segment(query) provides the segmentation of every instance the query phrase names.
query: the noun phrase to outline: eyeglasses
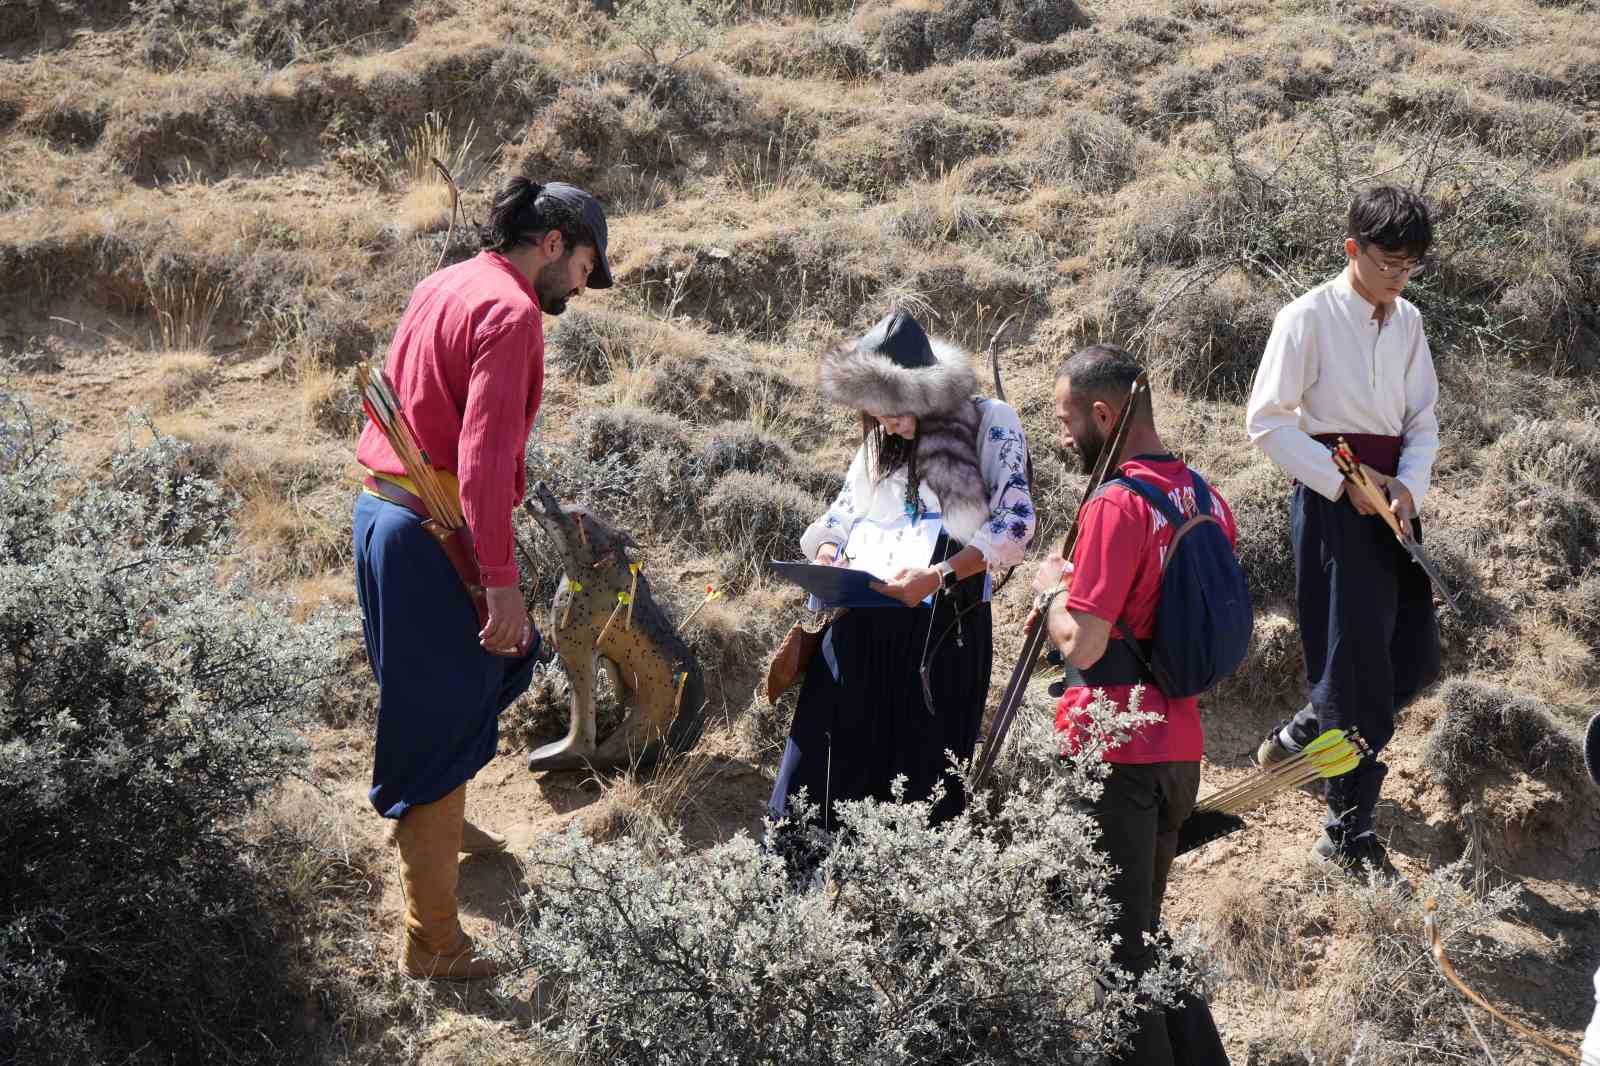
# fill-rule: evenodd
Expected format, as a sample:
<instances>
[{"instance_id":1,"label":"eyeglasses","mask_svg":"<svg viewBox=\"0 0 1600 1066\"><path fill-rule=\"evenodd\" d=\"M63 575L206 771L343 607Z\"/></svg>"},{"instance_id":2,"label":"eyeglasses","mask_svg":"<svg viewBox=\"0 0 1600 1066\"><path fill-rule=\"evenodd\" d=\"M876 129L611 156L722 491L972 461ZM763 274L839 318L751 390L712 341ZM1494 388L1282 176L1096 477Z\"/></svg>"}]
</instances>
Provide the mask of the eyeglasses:
<instances>
[{"instance_id":1,"label":"eyeglasses","mask_svg":"<svg viewBox=\"0 0 1600 1066\"><path fill-rule=\"evenodd\" d=\"M1395 265L1386 264L1370 253L1370 247L1362 250L1368 253L1368 258L1377 269L1381 275L1390 278L1396 278L1405 275L1412 279L1422 276L1433 266L1434 261L1427 256Z\"/></svg>"}]
</instances>

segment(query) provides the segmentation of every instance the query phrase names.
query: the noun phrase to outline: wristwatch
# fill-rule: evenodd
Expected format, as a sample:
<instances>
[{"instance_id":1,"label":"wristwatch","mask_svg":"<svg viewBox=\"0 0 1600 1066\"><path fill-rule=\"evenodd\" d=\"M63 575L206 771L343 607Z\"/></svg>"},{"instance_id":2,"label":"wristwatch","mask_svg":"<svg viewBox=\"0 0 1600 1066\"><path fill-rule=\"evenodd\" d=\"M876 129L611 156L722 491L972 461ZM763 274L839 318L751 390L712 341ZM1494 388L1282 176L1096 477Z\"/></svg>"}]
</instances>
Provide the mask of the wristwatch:
<instances>
[{"instance_id":1,"label":"wristwatch","mask_svg":"<svg viewBox=\"0 0 1600 1066\"><path fill-rule=\"evenodd\" d=\"M951 563L946 559L937 564L934 569L939 573L941 588L945 591L953 591L959 583L960 579Z\"/></svg>"}]
</instances>

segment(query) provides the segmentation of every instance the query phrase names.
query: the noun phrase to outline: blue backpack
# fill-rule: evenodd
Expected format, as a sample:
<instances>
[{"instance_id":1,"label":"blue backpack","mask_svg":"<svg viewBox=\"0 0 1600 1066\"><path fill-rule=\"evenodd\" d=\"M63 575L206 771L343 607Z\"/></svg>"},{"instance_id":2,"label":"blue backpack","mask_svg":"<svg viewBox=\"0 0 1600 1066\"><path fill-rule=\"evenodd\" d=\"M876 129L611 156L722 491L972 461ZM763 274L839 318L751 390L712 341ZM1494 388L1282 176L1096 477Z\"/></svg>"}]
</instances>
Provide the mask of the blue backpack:
<instances>
[{"instance_id":1,"label":"blue backpack","mask_svg":"<svg viewBox=\"0 0 1600 1066\"><path fill-rule=\"evenodd\" d=\"M1210 489L1199 475L1190 470L1198 512L1187 520L1159 487L1124 475L1107 482L1100 491L1117 484L1139 495L1160 513L1175 531L1164 560L1155 633L1147 651L1120 619L1116 624L1119 635L1167 698L1181 698L1203 694L1236 671L1248 652L1253 626L1253 609L1248 582L1222 525L1213 514Z\"/></svg>"}]
</instances>

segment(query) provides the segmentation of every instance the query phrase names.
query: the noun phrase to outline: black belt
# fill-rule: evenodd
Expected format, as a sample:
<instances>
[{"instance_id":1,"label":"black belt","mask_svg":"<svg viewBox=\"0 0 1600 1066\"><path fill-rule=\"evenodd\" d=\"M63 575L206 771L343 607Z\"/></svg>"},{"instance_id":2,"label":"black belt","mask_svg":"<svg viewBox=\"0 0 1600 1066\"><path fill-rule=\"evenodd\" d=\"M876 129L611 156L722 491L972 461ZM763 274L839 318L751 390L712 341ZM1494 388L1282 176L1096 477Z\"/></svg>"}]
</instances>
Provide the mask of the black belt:
<instances>
[{"instance_id":1,"label":"black belt","mask_svg":"<svg viewBox=\"0 0 1600 1066\"><path fill-rule=\"evenodd\" d=\"M1052 684L1049 690L1052 696L1059 697L1069 688L1102 688L1115 685L1144 685L1155 688L1157 680L1126 642L1113 633L1100 659L1088 669L1082 671L1063 661L1066 673L1063 679ZM1153 640L1144 639L1136 641L1147 662L1150 656ZM1061 660L1059 651L1052 651L1049 656L1050 661Z\"/></svg>"}]
</instances>

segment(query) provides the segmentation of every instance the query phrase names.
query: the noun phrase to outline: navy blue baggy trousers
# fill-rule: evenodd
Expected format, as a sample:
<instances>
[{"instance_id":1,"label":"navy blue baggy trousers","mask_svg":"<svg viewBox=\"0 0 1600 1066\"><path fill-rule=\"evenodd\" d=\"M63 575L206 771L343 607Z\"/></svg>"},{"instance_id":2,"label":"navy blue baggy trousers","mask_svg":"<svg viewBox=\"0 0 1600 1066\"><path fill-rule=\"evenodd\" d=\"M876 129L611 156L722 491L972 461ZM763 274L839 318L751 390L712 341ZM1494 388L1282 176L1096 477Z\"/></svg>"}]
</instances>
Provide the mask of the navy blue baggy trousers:
<instances>
[{"instance_id":1,"label":"navy blue baggy trousers","mask_svg":"<svg viewBox=\"0 0 1600 1066\"><path fill-rule=\"evenodd\" d=\"M1372 830L1374 811L1387 767L1376 758L1393 736L1396 713L1439 678L1441 650L1430 582L1423 570L1413 562L1381 517L1360 515L1345 496L1333 502L1303 485L1296 485L1291 506L1291 535L1297 586L1297 606L1311 699L1288 726L1290 737L1302 745L1327 729L1357 727L1374 753L1355 770L1328 782L1328 834L1337 842ZM1413 522L1413 534L1421 541L1421 522Z\"/></svg>"},{"instance_id":2,"label":"navy blue baggy trousers","mask_svg":"<svg viewBox=\"0 0 1600 1066\"><path fill-rule=\"evenodd\" d=\"M381 816L399 819L410 806L434 802L466 782L496 755L499 713L529 687L539 645L538 634L527 657L514 659L492 655L479 646L477 612L441 547L423 527L419 517L403 507L363 492L354 506L352 530L357 589L368 656L380 693L370 801Z\"/></svg>"}]
</instances>

